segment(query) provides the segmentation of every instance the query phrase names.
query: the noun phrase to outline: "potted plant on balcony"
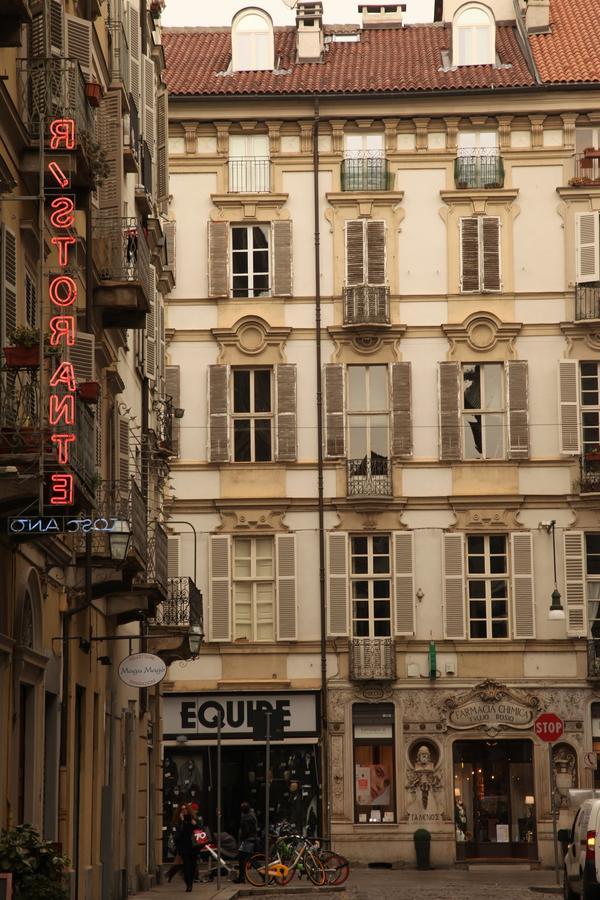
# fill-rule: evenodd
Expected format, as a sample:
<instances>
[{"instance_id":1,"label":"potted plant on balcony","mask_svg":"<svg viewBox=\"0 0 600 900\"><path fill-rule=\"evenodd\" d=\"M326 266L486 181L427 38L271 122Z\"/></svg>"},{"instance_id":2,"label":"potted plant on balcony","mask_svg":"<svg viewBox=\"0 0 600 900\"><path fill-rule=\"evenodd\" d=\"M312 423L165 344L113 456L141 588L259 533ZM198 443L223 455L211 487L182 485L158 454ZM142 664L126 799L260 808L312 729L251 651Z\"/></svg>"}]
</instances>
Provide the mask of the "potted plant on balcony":
<instances>
[{"instance_id":1,"label":"potted plant on balcony","mask_svg":"<svg viewBox=\"0 0 600 900\"><path fill-rule=\"evenodd\" d=\"M100 83L93 80L88 80L85 85L85 92L89 105L95 108L99 108L102 98L102 87Z\"/></svg>"},{"instance_id":2,"label":"potted plant on balcony","mask_svg":"<svg viewBox=\"0 0 600 900\"><path fill-rule=\"evenodd\" d=\"M100 383L96 381L89 381L87 382L80 382L77 387L77 391L78 395L83 402L90 404L97 404L100 396Z\"/></svg>"},{"instance_id":3,"label":"potted plant on balcony","mask_svg":"<svg viewBox=\"0 0 600 900\"><path fill-rule=\"evenodd\" d=\"M584 452L585 457L586 461L600 461L600 443L595 445L591 445L586 448Z\"/></svg>"},{"instance_id":4,"label":"potted plant on balcony","mask_svg":"<svg viewBox=\"0 0 600 900\"><path fill-rule=\"evenodd\" d=\"M151 0L150 5L150 10L151 16L155 19L159 17L164 9L165 4L163 0Z\"/></svg>"},{"instance_id":5,"label":"potted plant on balcony","mask_svg":"<svg viewBox=\"0 0 600 900\"><path fill-rule=\"evenodd\" d=\"M10 346L4 347L4 354L6 366L10 368L33 367L39 366L40 357L39 354L39 348L40 334L38 329L28 326L18 326L9 333Z\"/></svg>"}]
</instances>

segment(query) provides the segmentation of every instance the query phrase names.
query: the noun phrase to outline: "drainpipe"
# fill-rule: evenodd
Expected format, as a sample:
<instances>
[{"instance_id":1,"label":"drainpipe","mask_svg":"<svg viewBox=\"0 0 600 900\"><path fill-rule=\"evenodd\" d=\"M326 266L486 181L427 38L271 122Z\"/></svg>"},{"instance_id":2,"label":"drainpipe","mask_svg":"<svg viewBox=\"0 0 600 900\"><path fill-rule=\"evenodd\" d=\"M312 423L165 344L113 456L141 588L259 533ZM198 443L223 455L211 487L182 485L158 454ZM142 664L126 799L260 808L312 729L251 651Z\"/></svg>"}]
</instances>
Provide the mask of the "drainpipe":
<instances>
[{"instance_id":1,"label":"drainpipe","mask_svg":"<svg viewBox=\"0 0 600 900\"><path fill-rule=\"evenodd\" d=\"M321 674L321 768L323 836L328 839L331 832L330 785L327 696L327 620L325 582L325 529L324 524L323 431L322 370L321 323L320 251L319 155L318 142L319 118L319 101L316 97L314 101L313 138L313 181L314 203L314 252L315 276L316 375L317 383L316 401L317 405L318 481L319 576L320 620L321 633L320 640Z\"/></svg>"}]
</instances>

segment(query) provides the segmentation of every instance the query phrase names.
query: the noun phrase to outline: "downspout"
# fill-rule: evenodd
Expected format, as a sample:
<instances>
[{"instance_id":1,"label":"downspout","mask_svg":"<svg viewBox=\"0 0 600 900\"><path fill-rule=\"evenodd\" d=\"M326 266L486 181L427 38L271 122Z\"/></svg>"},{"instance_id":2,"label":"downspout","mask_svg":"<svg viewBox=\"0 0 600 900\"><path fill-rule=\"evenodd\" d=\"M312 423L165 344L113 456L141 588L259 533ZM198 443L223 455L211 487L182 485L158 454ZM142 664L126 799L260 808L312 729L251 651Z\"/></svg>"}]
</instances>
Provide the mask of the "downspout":
<instances>
[{"instance_id":1,"label":"downspout","mask_svg":"<svg viewBox=\"0 0 600 900\"><path fill-rule=\"evenodd\" d=\"M318 133L319 129L319 101L316 97L314 101L313 138L313 166L315 302L316 354L316 383L318 466L318 520L319 542L319 591L320 605L321 709L321 757L322 833L326 839L331 835L331 813L329 799L329 762L327 694L327 620L325 582L325 538L324 515L324 478L322 374L320 259L320 218Z\"/></svg>"}]
</instances>

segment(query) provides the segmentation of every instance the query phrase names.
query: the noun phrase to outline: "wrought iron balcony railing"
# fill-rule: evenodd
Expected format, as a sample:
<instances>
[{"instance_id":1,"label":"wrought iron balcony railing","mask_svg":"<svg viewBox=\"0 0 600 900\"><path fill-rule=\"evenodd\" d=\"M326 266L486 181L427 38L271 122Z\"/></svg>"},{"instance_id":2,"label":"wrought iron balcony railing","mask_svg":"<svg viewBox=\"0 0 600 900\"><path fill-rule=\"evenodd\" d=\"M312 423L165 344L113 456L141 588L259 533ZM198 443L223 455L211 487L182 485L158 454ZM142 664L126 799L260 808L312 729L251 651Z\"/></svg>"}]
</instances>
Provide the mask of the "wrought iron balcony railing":
<instances>
[{"instance_id":1,"label":"wrought iron balcony railing","mask_svg":"<svg viewBox=\"0 0 600 900\"><path fill-rule=\"evenodd\" d=\"M504 184L504 165L502 157L494 150L487 151L475 149L471 150L466 148L459 151L459 155L455 160L454 170L455 186L459 189L485 189L502 188Z\"/></svg>"},{"instance_id":2,"label":"wrought iron balcony railing","mask_svg":"<svg viewBox=\"0 0 600 900\"><path fill-rule=\"evenodd\" d=\"M166 533L159 521L148 524L148 554L146 580L148 584L156 585L166 597L167 594L168 570L168 542Z\"/></svg>"},{"instance_id":3,"label":"wrought iron balcony railing","mask_svg":"<svg viewBox=\"0 0 600 900\"><path fill-rule=\"evenodd\" d=\"M110 18L108 23L109 27L109 51L110 78L112 83L120 83L124 86L126 93L129 93L130 87L130 54L123 20Z\"/></svg>"},{"instance_id":4,"label":"wrought iron balcony railing","mask_svg":"<svg viewBox=\"0 0 600 900\"><path fill-rule=\"evenodd\" d=\"M365 155L347 158L342 161L341 172L341 191L382 191L391 190L393 186L393 175L389 170L387 159L380 155L370 155L366 152Z\"/></svg>"},{"instance_id":5,"label":"wrought iron balcony railing","mask_svg":"<svg viewBox=\"0 0 600 900\"><path fill-rule=\"evenodd\" d=\"M588 673L588 678L600 680L600 639L591 639L587 641Z\"/></svg>"},{"instance_id":6,"label":"wrought iron balcony railing","mask_svg":"<svg viewBox=\"0 0 600 900\"><path fill-rule=\"evenodd\" d=\"M145 501L139 488L133 479L124 481L103 481L95 487L94 516L98 519L106 519L109 524L114 520L128 523L131 534L128 553L136 553L144 563L147 556L147 517ZM93 531L91 535L92 539L92 552L94 556L110 557L110 549L107 532ZM85 549L85 536L77 534L76 551L82 553Z\"/></svg>"},{"instance_id":7,"label":"wrought iron balcony railing","mask_svg":"<svg viewBox=\"0 0 600 900\"><path fill-rule=\"evenodd\" d=\"M584 448L580 462L580 493L600 493L600 452Z\"/></svg>"},{"instance_id":8,"label":"wrought iron balcony railing","mask_svg":"<svg viewBox=\"0 0 600 900\"><path fill-rule=\"evenodd\" d=\"M104 282L131 283L140 283L147 301L151 302L153 298L151 278L149 249L143 229L136 218L122 218L100 212L94 216L93 229L93 252L100 279Z\"/></svg>"},{"instance_id":9,"label":"wrought iron balcony railing","mask_svg":"<svg viewBox=\"0 0 600 900\"><path fill-rule=\"evenodd\" d=\"M174 447L173 440L173 402L171 396L166 396L165 398L152 404L156 416L157 428L157 437L159 448L164 450L173 451Z\"/></svg>"},{"instance_id":10,"label":"wrought iron balcony railing","mask_svg":"<svg viewBox=\"0 0 600 900\"><path fill-rule=\"evenodd\" d=\"M392 488L391 464L389 459L377 456L372 458L352 459L347 459L347 496L392 496Z\"/></svg>"},{"instance_id":11,"label":"wrought iron balcony railing","mask_svg":"<svg viewBox=\"0 0 600 900\"><path fill-rule=\"evenodd\" d=\"M141 166L141 180L145 190L146 194L153 196L153 169L151 153L146 141L142 140L140 148Z\"/></svg>"},{"instance_id":12,"label":"wrought iron balcony railing","mask_svg":"<svg viewBox=\"0 0 600 900\"><path fill-rule=\"evenodd\" d=\"M578 321L600 319L600 283L576 284L575 309L575 320Z\"/></svg>"},{"instance_id":13,"label":"wrought iron balcony railing","mask_svg":"<svg viewBox=\"0 0 600 900\"><path fill-rule=\"evenodd\" d=\"M245 192L266 193L270 191L270 159L266 157L253 157L249 158L235 157L229 157L229 192Z\"/></svg>"},{"instance_id":14,"label":"wrought iron balcony railing","mask_svg":"<svg viewBox=\"0 0 600 900\"><path fill-rule=\"evenodd\" d=\"M393 638L352 638L349 645L350 657L350 679L356 681L393 681L396 677L396 663L394 643Z\"/></svg>"},{"instance_id":15,"label":"wrought iron balcony railing","mask_svg":"<svg viewBox=\"0 0 600 900\"><path fill-rule=\"evenodd\" d=\"M600 185L600 149L590 147L575 156L575 174L574 178L570 179L570 185L578 187L584 187L590 185Z\"/></svg>"},{"instance_id":16,"label":"wrought iron balcony railing","mask_svg":"<svg viewBox=\"0 0 600 900\"><path fill-rule=\"evenodd\" d=\"M187 576L168 579L168 594L167 599L158 605L156 610L155 621L157 625L187 628L193 625L203 625L203 611L202 596L191 577Z\"/></svg>"},{"instance_id":17,"label":"wrought iron balcony railing","mask_svg":"<svg viewBox=\"0 0 600 900\"><path fill-rule=\"evenodd\" d=\"M46 131L50 121L56 117L71 118L75 121L76 133L80 135L84 132L92 136L95 129L93 111L86 98L84 77L77 60L54 57L17 60L21 109L22 117L31 139L39 139L40 129L40 121L44 123Z\"/></svg>"},{"instance_id":18,"label":"wrought iron balcony railing","mask_svg":"<svg viewBox=\"0 0 600 900\"><path fill-rule=\"evenodd\" d=\"M130 120L130 149L137 159L140 151L140 126L139 113L133 96L130 93L129 98Z\"/></svg>"},{"instance_id":19,"label":"wrought iron balcony railing","mask_svg":"<svg viewBox=\"0 0 600 900\"><path fill-rule=\"evenodd\" d=\"M388 286L362 284L344 287L344 324L349 325L367 324L369 325L390 324L390 315L389 302L390 290Z\"/></svg>"}]
</instances>

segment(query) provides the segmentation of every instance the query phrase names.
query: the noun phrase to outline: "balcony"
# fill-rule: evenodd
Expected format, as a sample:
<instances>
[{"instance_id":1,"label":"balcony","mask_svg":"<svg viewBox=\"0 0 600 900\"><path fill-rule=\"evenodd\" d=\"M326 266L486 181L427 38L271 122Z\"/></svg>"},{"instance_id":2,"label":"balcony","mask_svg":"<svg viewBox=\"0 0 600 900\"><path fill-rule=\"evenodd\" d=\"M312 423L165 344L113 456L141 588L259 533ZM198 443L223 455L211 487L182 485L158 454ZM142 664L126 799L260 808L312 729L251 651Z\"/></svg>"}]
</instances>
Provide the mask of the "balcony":
<instances>
[{"instance_id":1,"label":"balcony","mask_svg":"<svg viewBox=\"0 0 600 900\"><path fill-rule=\"evenodd\" d=\"M353 459L347 459L347 496L368 498L377 497L392 497L392 487L391 464L389 459L377 455L371 458Z\"/></svg>"},{"instance_id":2,"label":"balcony","mask_svg":"<svg viewBox=\"0 0 600 900\"><path fill-rule=\"evenodd\" d=\"M600 450L590 448L584 450L580 462L580 477L579 488L581 493L600 493Z\"/></svg>"},{"instance_id":3,"label":"balcony","mask_svg":"<svg viewBox=\"0 0 600 900\"><path fill-rule=\"evenodd\" d=\"M268 193L270 189L270 158L254 157L250 158L232 157L229 160L229 193L245 192L250 193Z\"/></svg>"},{"instance_id":4,"label":"balcony","mask_svg":"<svg viewBox=\"0 0 600 900\"><path fill-rule=\"evenodd\" d=\"M569 184L575 187L600 186L600 149L589 147L581 153L575 155L575 176L569 180Z\"/></svg>"},{"instance_id":5,"label":"balcony","mask_svg":"<svg viewBox=\"0 0 600 900\"><path fill-rule=\"evenodd\" d=\"M600 320L600 284L596 283L576 284L575 307L575 321Z\"/></svg>"},{"instance_id":6,"label":"balcony","mask_svg":"<svg viewBox=\"0 0 600 900\"><path fill-rule=\"evenodd\" d=\"M587 669L588 679L593 680L600 680L600 639L591 639L587 641L587 654L588 662Z\"/></svg>"},{"instance_id":7,"label":"balcony","mask_svg":"<svg viewBox=\"0 0 600 900\"><path fill-rule=\"evenodd\" d=\"M29 8L29 0L3 0L0 4L0 46L5 47L17 47L21 45L21 26L31 21L31 14Z\"/></svg>"},{"instance_id":8,"label":"balcony","mask_svg":"<svg viewBox=\"0 0 600 900\"><path fill-rule=\"evenodd\" d=\"M102 481L95 489L94 515L96 519L105 519L110 523L114 520L125 522L129 525L130 535L126 565L129 570L138 571L145 567L148 553L146 505L141 492L134 480L129 482L117 481ZM92 556L99 561L104 558L108 565L110 561L110 546L107 532L92 531ZM85 552L85 537L78 534L75 548L78 553Z\"/></svg>"},{"instance_id":9,"label":"balcony","mask_svg":"<svg viewBox=\"0 0 600 900\"><path fill-rule=\"evenodd\" d=\"M136 218L122 218L100 212L95 215L93 225L93 254L99 280L94 292L94 305L103 310L103 325L123 328L144 328L150 301L153 296L153 287L151 280L149 248L142 228Z\"/></svg>"},{"instance_id":10,"label":"balcony","mask_svg":"<svg viewBox=\"0 0 600 900\"><path fill-rule=\"evenodd\" d=\"M168 592L167 599L158 605L155 618L156 625L171 627L188 628L193 625L203 626L203 611L202 596L191 577L187 576L168 579Z\"/></svg>"},{"instance_id":11,"label":"balcony","mask_svg":"<svg viewBox=\"0 0 600 900\"><path fill-rule=\"evenodd\" d=\"M112 85L122 85L125 95L129 95L130 85L130 56L127 38L123 20L109 18L108 26L109 40L109 62L110 80Z\"/></svg>"},{"instance_id":12,"label":"balcony","mask_svg":"<svg viewBox=\"0 0 600 900\"><path fill-rule=\"evenodd\" d=\"M466 148L461 150L460 154L455 160L454 168L455 188L460 189L493 189L504 188L504 165L502 157L498 155L496 150L486 151Z\"/></svg>"},{"instance_id":13,"label":"balcony","mask_svg":"<svg viewBox=\"0 0 600 900\"><path fill-rule=\"evenodd\" d=\"M151 595L155 603L164 602L168 595L168 544L166 532L160 523L156 521L148 524L147 539L148 550L146 570L136 580L135 588L140 591Z\"/></svg>"},{"instance_id":14,"label":"balcony","mask_svg":"<svg viewBox=\"0 0 600 900\"><path fill-rule=\"evenodd\" d=\"M343 159L341 166L341 191L386 191L393 189L393 174L389 172L387 159L380 155L371 155L365 152L359 156Z\"/></svg>"},{"instance_id":15,"label":"balcony","mask_svg":"<svg viewBox=\"0 0 600 900\"><path fill-rule=\"evenodd\" d=\"M124 172L132 174L138 174L139 157L141 145L140 140L140 126L139 115L136 104L132 95L130 93L129 98L129 140L124 143Z\"/></svg>"},{"instance_id":16,"label":"balcony","mask_svg":"<svg viewBox=\"0 0 600 900\"><path fill-rule=\"evenodd\" d=\"M378 285L357 285L344 287L344 325L390 325L390 318L389 299L390 291L388 286Z\"/></svg>"},{"instance_id":17,"label":"balcony","mask_svg":"<svg viewBox=\"0 0 600 900\"><path fill-rule=\"evenodd\" d=\"M172 398L168 396L163 399L155 402L152 407L156 417L156 431L157 449L158 455L167 458L175 454L173 435L173 423L174 415Z\"/></svg>"},{"instance_id":18,"label":"balcony","mask_svg":"<svg viewBox=\"0 0 600 900\"><path fill-rule=\"evenodd\" d=\"M352 638L349 643L349 654L350 680L355 681L394 681L396 677L396 663L394 643L393 638Z\"/></svg>"}]
</instances>

